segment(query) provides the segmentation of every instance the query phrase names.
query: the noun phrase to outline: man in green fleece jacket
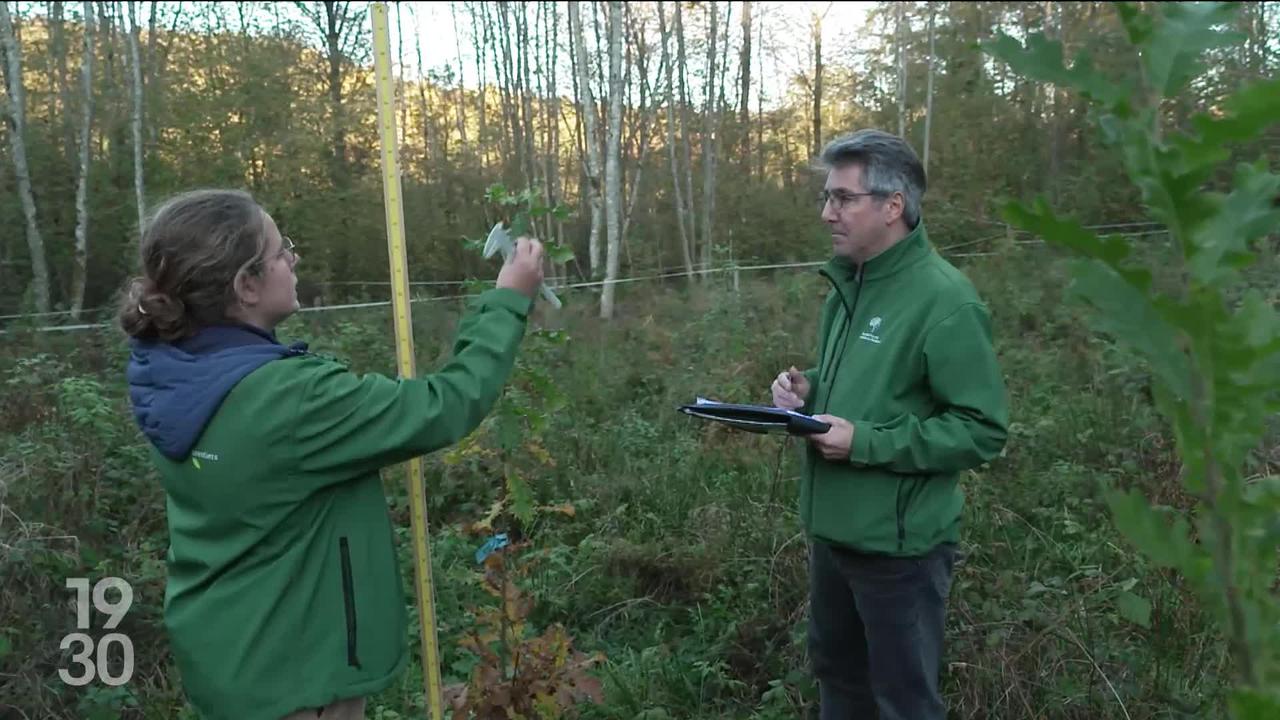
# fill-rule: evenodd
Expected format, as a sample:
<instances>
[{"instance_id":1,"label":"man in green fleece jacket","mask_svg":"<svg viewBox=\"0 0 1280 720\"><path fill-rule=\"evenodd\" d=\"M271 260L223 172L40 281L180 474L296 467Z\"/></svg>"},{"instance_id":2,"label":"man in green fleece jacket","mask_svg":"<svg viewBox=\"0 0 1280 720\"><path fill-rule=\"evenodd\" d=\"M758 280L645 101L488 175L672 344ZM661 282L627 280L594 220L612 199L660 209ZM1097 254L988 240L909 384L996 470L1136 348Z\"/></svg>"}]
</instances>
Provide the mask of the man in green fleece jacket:
<instances>
[{"instance_id":1,"label":"man in green fleece jacket","mask_svg":"<svg viewBox=\"0 0 1280 720\"><path fill-rule=\"evenodd\" d=\"M990 314L967 278L932 249L920 213L927 179L919 159L903 139L877 130L862 130L830 142L820 157L828 172L822 196L822 217L830 230L834 257L819 271L833 286L821 313L816 367L802 372L793 367L779 374L772 386L774 405L813 414L832 425L826 434L811 436L801 486L801 520L811 541L809 655L820 689L820 720L944 720L946 713L939 689L945 615L963 503L960 479L965 472L1000 455L1009 423L1006 392L994 348Z\"/></svg>"}]
</instances>

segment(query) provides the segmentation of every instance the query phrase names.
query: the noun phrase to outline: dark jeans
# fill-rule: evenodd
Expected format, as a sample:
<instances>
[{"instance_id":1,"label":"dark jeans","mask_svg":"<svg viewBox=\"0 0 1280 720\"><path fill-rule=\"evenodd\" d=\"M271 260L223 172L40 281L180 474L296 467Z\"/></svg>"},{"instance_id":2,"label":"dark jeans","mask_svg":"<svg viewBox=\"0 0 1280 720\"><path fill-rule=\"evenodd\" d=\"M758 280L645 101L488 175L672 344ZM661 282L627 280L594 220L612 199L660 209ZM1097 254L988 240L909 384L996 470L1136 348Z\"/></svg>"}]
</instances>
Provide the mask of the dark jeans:
<instances>
[{"instance_id":1,"label":"dark jeans","mask_svg":"<svg viewBox=\"0 0 1280 720\"><path fill-rule=\"evenodd\" d=\"M820 690L820 720L945 720L946 710L938 687L944 636L945 603L950 589L955 553L955 544L944 543L922 557L897 557L859 553L814 541L810 556L810 598L809 655Z\"/></svg>"}]
</instances>

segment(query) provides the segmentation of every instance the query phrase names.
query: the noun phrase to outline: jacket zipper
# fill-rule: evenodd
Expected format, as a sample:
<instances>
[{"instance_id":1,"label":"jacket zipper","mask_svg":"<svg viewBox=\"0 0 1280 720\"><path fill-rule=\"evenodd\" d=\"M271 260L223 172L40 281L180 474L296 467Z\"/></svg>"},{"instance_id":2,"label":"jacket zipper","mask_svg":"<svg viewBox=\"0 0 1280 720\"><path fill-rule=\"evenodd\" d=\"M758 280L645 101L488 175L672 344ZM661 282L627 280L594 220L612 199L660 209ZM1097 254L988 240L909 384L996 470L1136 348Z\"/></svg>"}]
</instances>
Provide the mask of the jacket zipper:
<instances>
[{"instance_id":1,"label":"jacket zipper","mask_svg":"<svg viewBox=\"0 0 1280 720\"><path fill-rule=\"evenodd\" d=\"M856 288L852 307L847 303L844 294L839 285L824 269L821 274L828 279L839 296L846 313L846 317L841 329L837 334L837 346L833 351L832 360L833 368L829 374L820 371L818 378L829 377L830 381L825 383L827 390L821 410L817 410L817 402L814 406L817 414L825 413L828 407L836 373L844 355L844 351L848 341L848 334L851 330L854 315L860 296L863 283L864 264L859 264L856 276ZM812 517L815 492L811 490L809 500L809 516ZM812 487L814 466L812 462L808 464L809 479ZM814 452L810 446L809 453Z\"/></svg>"},{"instance_id":2,"label":"jacket zipper","mask_svg":"<svg viewBox=\"0 0 1280 720\"><path fill-rule=\"evenodd\" d=\"M860 264L857 271L854 299L851 307L847 302L843 293L839 286L830 276L826 275L839 295L846 312L846 317L840 331L837 335L837 345L832 357L832 366L829 373L824 374L831 380L827 385L827 391L821 412L825 413L829 407L830 396L839 367L842 362L848 341L848 336L851 331L853 319L859 300L863 283L863 276L866 265Z\"/></svg>"},{"instance_id":3,"label":"jacket zipper","mask_svg":"<svg viewBox=\"0 0 1280 720\"><path fill-rule=\"evenodd\" d=\"M344 536L339 539L342 579L347 638L347 661L349 666L361 668L357 653L357 626L353 584L348 539Z\"/></svg>"}]
</instances>

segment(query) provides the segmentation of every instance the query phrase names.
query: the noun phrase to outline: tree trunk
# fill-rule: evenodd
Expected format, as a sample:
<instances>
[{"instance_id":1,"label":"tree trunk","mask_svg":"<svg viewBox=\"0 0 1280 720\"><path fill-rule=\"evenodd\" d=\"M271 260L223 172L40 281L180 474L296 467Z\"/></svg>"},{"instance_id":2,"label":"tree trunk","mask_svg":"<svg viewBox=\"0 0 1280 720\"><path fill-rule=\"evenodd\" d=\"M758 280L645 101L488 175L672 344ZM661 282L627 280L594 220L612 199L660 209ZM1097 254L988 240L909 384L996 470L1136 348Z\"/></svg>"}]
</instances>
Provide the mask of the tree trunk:
<instances>
[{"instance_id":1,"label":"tree trunk","mask_svg":"<svg viewBox=\"0 0 1280 720\"><path fill-rule=\"evenodd\" d=\"M145 226L146 206L145 202L144 165L143 93L141 60L139 49L139 27L136 12L136 0L129 0L128 7L130 28L128 34L132 74L132 99L133 103L132 122L134 153L134 181L139 233Z\"/></svg>"},{"instance_id":2,"label":"tree trunk","mask_svg":"<svg viewBox=\"0 0 1280 720\"><path fill-rule=\"evenodd\" d=\"M1052 115L1050 123L1049 175L1052 179L1050 187L1050 197L1052 202L1057 203L1060 185L1058 179L1061 175L1063 153L1065 141L1064 135L1069 131L1071 113L1065 87L1054 86L1052 93ZM1073 9L1063 3L1053 3L1058 36L1058 40L1062 43L1065 57L1074 50L1068 51L1069 36L1066 30L1068 18L1063 14Z\"/></svg>"},{"instance_id":3,"label":"tree trunk","mask_svg":"<svg viewBox=\"0 0 1280 720\"><path fill-rule=\"evenodd\" d=\"M415 48L417 64L421 77L418 83L418 103L422 126L422 144L423 160L422 167L423 177L429 181L432 176L432 164L430 160L430 150L431 146L428 128L430 124L428 101L426 95L427 84L421 48L421 33L415 32ZM408 128L401 130L407 134Z\"/></svg>"},{"instance_id":4,"label":"tree trunk","mask_svg":"<svg viewBox=\"0 0 1280 720\"><path fill-rule=\"evenodd\" d=\"M37 312L48 313L51 307L49 274L43 241L39 231L36 208L27 159L25 140L25 88L22 73L21 49L18 43L7 2L0 2L0 46L6 61L7 73L6 78L7 92L4 108L9 119L9 137L19 195L26 222L27 236L32 274L32 293Z\"/></svg>"},{"instance_id":5,"label":"tree trunk","mask_svg":"<svg viewBox=\"0 0 1280 720\"><path fill-rule=\"evenodd\" d=\"M667 147L673 182L673 196L683 259L687 278L693 279L693 262L689 234L686 227L688 218L683 197L680 166L676 146L673 69L669 49L669 33L666 23L664 3L660 0L657 7L662 46L662 63L665 69ZM676 0L677 4L682 0Z\"/></svg>"},{"instance_id":6,"label":"tree trunk","mask_svg":"<svg viewBox=\"0 0 1280 720\"><path fill-rule=\"evenodd\" d=\"M517 73L512 64L509 9L507 1L497 2L499 40L501 52L495 54L495 69L499 76L503 104L504 142L508 150L504 151L504 177L508 176L510 161L514 158L517 171L522 171L524 166L522 126L518 119L518 100L515 94Z\"/></svg>"},{"instance_id":7,"label":"tree trunk","mask_svg":"<svg viewBox=\"0 0 1280 720\"><path fill-rule=\"evenodd\" d=\"M615 292L619 265L622 214L620 145L622 130L622 106L624 88L622 82L622 37L623 5L619 0L610 0L609 5L609 79L610 113L606 164L608 245L606 275L601 300L601 318L608 319L613 316Z\"/></svg>"},{"instance_id":8,"label":"tree trunk","mask_svg":"<svg viewBox=\"0 0 1280 720\"><path fill-rule=\"evenodd\" d=\"M740 69L739 123L740 143L738 150L746 176L750 177L751 161L749 110L749 102L751 79L751 48L752 0L743 0L743 15L741 23L743 41L739 57Z\"/></svg>"},{"instance_id":9,"label":"tree trunk","mask_svg":"<svg viewBox=\"0 0 1280 720\"><path fill-rule=\"evenodd\" d=\"M677 42L677 65L680 93L681 148L684 159L686 215L688 219L691 249L694 258L698 256L698 233L696 220L693 185L692 138L692 121L690 117L691 102L688 90L687 75L687 61L685 48L681 0L675 0L674 26Z\"/></svg>"},{"instance_id":10,"label":"tree trunk","mask_svg":"<svg viewBox=\"0 0 1280 720\"><path fill-rule=\"evenodd\" d=\"M479 150L480 165L482 170L488 167L487 115L487 77L486 50L489 44L489 35L487 22L482 24L477 20L476 3L468 3L472 24L472 34L476 47L476 68L478 80L478 133L477 146Z\"/></svg>"},{"instance_id":11,"label":"tree trunk","mask_svg":"<svg viewBox=\"0 0 1280 720\"><path fill-rule=\"evenodd\" d=\"M933 2L929 2L929 21L928 30L929 50L926 105L923 151L923 165L927 179L930 153L931 127L933 101L934 71L935 57L935 8Z\"/></svg>"},{"instance_id":12,"label":"tree trunk","mask_svg":"<svg viewBox=\"0 0 1280 720\"><path fill-rule=\"evenodd\" d=\"M583 143L586 150L586 165L587 193L590 200L591 220L589 243L589 270L592 278L599 277L602 271L600 260L600 231L604 216L599 149L597 142L595 103L587 61L585 41L579 10L580 2L569 3L569 18L575 55L582 106L579 111L585 120Z\"/></svg>"},{"instance_id":13,"label":"tree trunk","mask_svg":"<svg viewBox=\"0 0 1280 720\"><path fill-rule=\"evenodd\" d=\"M75 232L75 244L71 291L71 319L78 321L83 308L87 273L88 243L87 239L89 218L87 204L88 178L90 163L93 96L92 90L93 40L93 3L87 0L84 4L84 52L82 62L82 97L83 109L79 135L79 159L76 204L77 221ZM133 15L133 5L130 1L130 14ZM135 141L140 137L135 128Z\"/></svg>"},{"instance_id":14,"label":"tree trunk","mask_svg":"<svg viewBox=\"0 0 1280 720\"><path fill-rule=\"evenodd\" d=\"M811 153L814 158L821 154L822 141L823 66L822 53L822 17L815 12L812 16L811 33L814 51L814 73L812 119L812 132Z\"/></svg>"},{"instance_id":15,"label":"tree trunk","mask_svg":"<svg viewBox=\"0 0 1280 720\"><path fill-rule=\"evenodd\" d=\"M457 64L458 72L455 102L457 117L457 124L461 145L464 151L469 147L466 125L465 96L463 73L463 67L460 34L457 21L456 3L450 3L451 18L454 32L457 57ZM426 82L425 74L418 82Z\"/></svg>"},{"instance_id":16,"label":"tree trunk","mask_svg":"<svg viewBox=\"0 0 1280 720\"><path fill-rule=\"evenodd\" d=\"M69 167L75 163L77 154L75 125L73 119L73 105L68 77L68 51L65 26L63 2L52 2L50 10L50 50L53 57L53 70L61 106L61 119L56 125L60 131L65 161Z\"/></svg>"},{"instance_id":17,"label":"tree trunk","mask_svg":"<svg viewBox=\"0 0 1280 720\"><path fill-rule=\"evenodd\" d=\"M547 29L546 34L550 39L545 48L547 57L546 66L546 85L547 101L545 121L548 129L548 144L546 152L546 176L547 180L546 203L548 207L554 207L562 201L560 163L560 128L561 104L558 88L558 70L559 17L556 3L548 3L545 19ZM547 216L547 236L557 243L562 242L564 221L550 213ZM552 262L553 282L565 276L565 264Z\"/></svg>"},{"instance_id":18,"label":"tree trunk","mask_svg":"<svg viewBox=\"0 0 1280 720\"><path fill-rule=\"evenodd\" d=\"M707 82L704 106L703 162L702 252L704 278L710 270L713 253L713 224L715 192L715 147L717 130L716 83L717 71L718 9L716 2L707 3L709 17L709 44L707 58Z\"/></svg>"},{"instance_id":19,"label":"tree trunk","mask_svg":"<svg viewBox=\"0 0 1280 720\"><path fill-rule=\"evenodd\" d=\"M756 149L758 161L757 170L758 177L764 178L766 175L765 170L764 131L766 123L763 110L764 94L764 85L763 80L759 85L757 91L757 98ZM758 55L757 66L763 68L764 53L763 32L765 11L762 11L757 27L758 36L756 46Z\"/></svg>"},{"instance_id":20,"label":"tree trunk","mask_svg":"<svg viewBox=\"0 0 1280 720\"><path fill-rule=\"evenodd\" d=\"M898 92L898 136L905 138L906 110L906 85L907 81L905 43L905 3L896 4L897 16Z\"/></svg>"},{"instance_id":21,"label":"tree trunk","mask_svg":"<svg viewBox=\"0 0 1280 720\"><path fill-rule=\"evenodd\" d=\"M532 105L532 87L530 69L529 41L527 3L521 3L517 20L517 39L520 45L519 57L522 75L521 86L521 109L523 124L524 150L526 187L531 186L536 176L534 115Z\"/></svg>"},{"instance_id":22,"label":"tree trunk","mask_svg":"<svg viewBox=\"0 0 1280 720\"><path fill-rule=\"evenodd\" d=\"M158 1L152 0L152 7L149 20L149 30L147 59L145 65L147 74L144 80L145 98L154 113L163 96L163 87L171 49L173 44L172 39L175 35L184 8L181 2L174 3L175 10L171 25L168 29L167 41L157 50L157 38L160 33L157 29ZM147 104L144 104L144 127L148 133L148 141L152 143L156 142L158 131L157 123L146 123Z\"/></svg>"},{"instance_id":23,"label":"tree trunk","mask_svg":"<svg viewBox=\"0 0 1280 720\"><path fill-rule=\"evenodd\" d=\"M328 87L333 121L332 134L331 180L336 188L345 188L347 184L346 161L345 111L342 92L342 60L341 45L342 21L345 17L340 18L336 2L326 0L325 5L327 24L325 31L328 67Z\"/></svg>"},{"instance_id":24,"label":"tree trunk","mask_svg":"<svg viewBox=\"0 0 1280 720\"><path fill-rule=\"evenodd\" d=\"M630 37L628 45L635 48L635 66L640 78L639 87L639 101L635 109L638 127L634 133L636 144L634 176L628 186L624 183L624 193L627 197L622 218L621 233L623 248L626 252L629 265L633 265L630 245L627 241L631 220L640 195L640 190L647 157L651 147L650 132L657 119L657 102L654 98L656 89L649 86L649 50L644 23L634 23L630 5L626 5L626 18L627 32Z\"/></svg>"}]
</instances>

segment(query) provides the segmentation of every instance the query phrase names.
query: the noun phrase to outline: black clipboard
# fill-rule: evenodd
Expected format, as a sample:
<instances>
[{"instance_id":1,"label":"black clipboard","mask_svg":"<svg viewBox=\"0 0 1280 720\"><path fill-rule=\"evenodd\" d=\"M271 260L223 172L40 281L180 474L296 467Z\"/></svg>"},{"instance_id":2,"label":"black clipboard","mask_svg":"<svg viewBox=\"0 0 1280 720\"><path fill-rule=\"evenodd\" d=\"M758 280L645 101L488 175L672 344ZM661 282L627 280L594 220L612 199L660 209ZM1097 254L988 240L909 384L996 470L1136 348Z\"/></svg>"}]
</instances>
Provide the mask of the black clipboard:
<instances>
[{"instance_id":1,"label":"black clipboard","mask_svg":"<svg viewBox=\"0 0 1280 720\"><path fill-rule=\"evenodd\" d=\"M695 403L682 405L679 409L684 414L725 424L738 429L756 433L785 433L793 435L823 434L832 428L830 424L798 412L770 406L720 403L699 398Z\"/></svg>"}]
</instances>

